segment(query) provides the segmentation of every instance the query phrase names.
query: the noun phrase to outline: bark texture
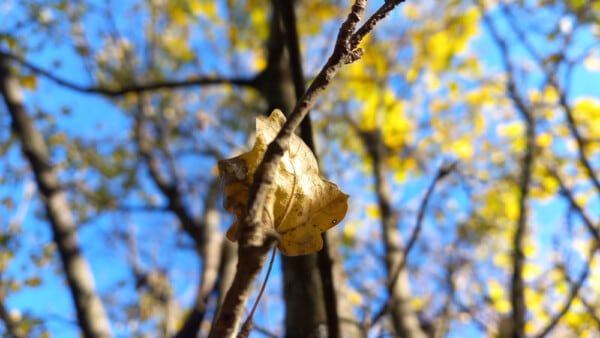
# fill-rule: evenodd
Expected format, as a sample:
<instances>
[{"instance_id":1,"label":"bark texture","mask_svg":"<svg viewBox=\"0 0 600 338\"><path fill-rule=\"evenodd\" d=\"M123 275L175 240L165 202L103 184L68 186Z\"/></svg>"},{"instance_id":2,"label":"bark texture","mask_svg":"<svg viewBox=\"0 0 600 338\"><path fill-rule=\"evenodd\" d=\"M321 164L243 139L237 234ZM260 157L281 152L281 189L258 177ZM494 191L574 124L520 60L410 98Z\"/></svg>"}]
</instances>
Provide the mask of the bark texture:
<instances>
[{"instance_id":1,"label":"bark texture","mask_svg":"<svg viewBox=\"0 0 600 338\"><path fill-rule=\"evenodd\" d=\"M283 284L283 290L286 309L285 320L286 338L321 337L327 337L327 319L316 253L304 256L290 257L282 256ZM278 1L272 1L273 8L268 45L268 66L259 78L259 90L268 103L268 113L277 107L287 115L292 111L296 103L296 92L290 66L289 53L286 48Z\"/></svg>"}]
</instances>

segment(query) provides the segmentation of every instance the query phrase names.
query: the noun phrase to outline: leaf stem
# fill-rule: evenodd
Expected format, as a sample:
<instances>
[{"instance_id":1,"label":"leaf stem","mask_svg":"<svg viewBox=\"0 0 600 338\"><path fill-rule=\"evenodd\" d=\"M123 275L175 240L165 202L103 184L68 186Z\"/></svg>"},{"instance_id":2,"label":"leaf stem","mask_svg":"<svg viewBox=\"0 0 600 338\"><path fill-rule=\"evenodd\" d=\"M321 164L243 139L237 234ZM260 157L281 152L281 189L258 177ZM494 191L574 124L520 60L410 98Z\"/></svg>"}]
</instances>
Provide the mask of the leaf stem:
<instances>
[{"instance_id":1,"label":"leaf stem","mask_svg":"<svg viewBox=\"0 0 600 338\"><path fill-rule=\"evenodd\" d=\"M241 332L239 333L238 338L247 338L249 335L253 327L253 317L256 310L258 304L266 287L273 265L275 257L276 251L276 247L273 247L271 256L265 279L264 279L259 292L252 308L246 320L242 326Z\"/></svg>"}]
</instances>

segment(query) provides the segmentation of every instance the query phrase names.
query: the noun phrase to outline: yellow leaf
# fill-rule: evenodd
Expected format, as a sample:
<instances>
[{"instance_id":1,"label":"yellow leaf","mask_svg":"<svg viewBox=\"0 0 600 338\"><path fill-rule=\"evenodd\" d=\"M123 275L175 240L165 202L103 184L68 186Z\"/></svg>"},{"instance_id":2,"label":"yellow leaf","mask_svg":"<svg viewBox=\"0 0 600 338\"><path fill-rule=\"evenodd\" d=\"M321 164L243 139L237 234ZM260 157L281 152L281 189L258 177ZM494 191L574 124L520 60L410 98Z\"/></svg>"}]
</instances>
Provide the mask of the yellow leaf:
<instances>
[{"instance_id":1,"label":"yellow leaf","mask_svg":"<svg viewBox=\"0 0 600 338\"><path fill-rule=\"evenodd\" d=\"M363 304L363 300L361 294L354 290L352 290L349 295L349 299L351 304L356 305L361 305Z\"/></svg>"},{"instance_id":2,"label":"yellow leaf","mask_svg":"<svg viewBox=\"0 0 600 338\"><path fill-rule=\"evenodd\" d=\"M551 86L548 86L544 88L544 90L543 95L545 103L552 104L553 104L557 103L559 99L559 95L555 87Z\"/></svg>"},{"instance_id":3,"label":"yellow leaf","mask_svg":"<svg viewBox=\"0 0 600 338\"><path fill-rule=\"evenodd\" d=\"M525 333L529 335L531 335L536 332L536 326L534 322L530 321L528 321L525 325Z\"/></svg>"},{"instance_id":4,"label":"yellow leaf","mask_svg":"<svg viewBox=\"0 0 600 338\"><path fill-rule=\"evenodd\" d=\"M413 65L406 73L405 78L406 76L406 80L408 83L412 83L417 80L417 79L419 75L419 69L418 65Z\"/></svg>"},{"instance_id":5,"label":"yellow leaf","mask_svg":"<svg viewBox=\"0 0 600 338\"><path fill-rule=\"evenodd\" d=\"M536 136L536 140L535 141L537 146L542 147L540 148L545 148L551 145L553 140L553 138L551 134L547 133L543 133Z\"/></svg>"},{"instance_id":6,"label":"yellow leaf","mask_svg":"<svg viewBox=\"0 0 600 338\"><path fill-rule=\"evenodd\" d=\"M420 16L419 10L418 9L416 5L412 3L408 3L404 4L403 9L405 16L409 19L413 20L417 20Z\"/></svg>"},{"instance_id":7,"label":"yellow leaf","mask_svg":"<svg viewBox=\"0 0 600 338\"><path fill-rule=\"evenodd\" d=\"M534 256L537 251L537 249L535 245L533 243L529 242L530 243L525 244L523 248L523 252L526 258L530 258Z\"/></svg>"},{"instance_id":8,"label":"yellow leaf","mask_svg":"<svg viewBox=\"0 0 600 338\"><path fill-rule=\"evenodd\" d=\"M214 2L210 1L206 2L197 0L190 2L190 9L193 14L197 16L203 15L208 17L212 17L216 16L217 12L217 6Z\"/></svg>"},{"instance_id":9,"label":"yellow leaf","mask_svg":"<svg viewBox=\"0 0 600 338\"><path fill-rule=\"evenodd\" d=\"M467 139L468 138L463 138L456 141L452 144L452 151L462 160L466 161L471 159L473 155L474 151L473 147L473 143L472 141Z\"/></svg>"},{"instance_id":10,"label":"yellow leaf","mask_svg":"<svg viewBox=\"0 0 600 338\"><path fill-rule=\"evenodd\" d=\"M366 214L370 217L376 219L378 219L380 216L380 212L379 208L375 205L371 204L366 209Z\"/></svg>"},{"instance_id":11,"label":"yellow leaf","mask_svg":"<svg viewBox=\"0 0 600 338\"><path fill-rule=\"evenodd\" d=\"M498 301L504 298L504 289L500 283L498 281L494 280L488 280L487 285L489 296L493 301Z\"/></svg>"},{"instance_id":12,"label":"yellow leaf","mask_svg":"<svg viewBox=\"0 0 600 338\"><path fill-rule=\"evenodd\" d=\"M182 8L178 7L171 7L168 13L171 18L175 23L179 25L184 26L188 23L188 15Z\"/></svg>"},{"instance_id":13,"label":"yellow leaf","mask_svg":"<svg viewBox=\"0 0 600 338\"><path fill-rule=\"evenodd\" d=\"M525 124L521 121L516 121L511 123L498 126L497 128L497 132L500 136L504 136L509 138L513 138L520 137L524 135L525 129Z\"/></svg>"},{"instance_id":14,"label":"yellow leaf","mask_svg":"<svg viewBox=\"0 0 600 338\"><path fill-rule=\"evenodd\" d=\"M293 256L307 254L321 250L322 244L321 233L338 224L346 214L348 195L344 194L335 184L320 177L316 160L310 150L299 137L293 135L290 141L289 150L285 152L278 165L275 182L270 194L265 217L272 221L275 230L281 235L278 246L282 254ZM231 159L223 160L218 163L220 174L224 181L224 208L234 214L237 220L227 231L227 237L234 242L237 238L239 221L247 207L249 195L249 188L253 181L253 175L263 158L269 143L273 141L286 119L281 111L275 109L268 118L263 116L257 118L255 145L251 151Z\"/></svg>"},{"instance_id":15,"label":"yellow leaf","mask_svg":"<svg viewBox=\"0 0 600 338\"><path fill-rule=\"evenodd\" d=\"M503 299L494 303L494 307L501 313L507 313L511 311L511 305L509 301L504 299Z\"/></svg>"},{"instance_id":16,"label":"yellow leaf","mask_svg":"<svg viewBox=\"0 0 600 338\"><path fill-rule=\"evenodd\" d=\"M24 284L30 287L36 287L40 285L41 285L41 278L39 277L33 277L26 279L24 282Z\"/></svg>"},{"instance_id":17,"label":"yellow leaf","mask_svg":"<svg viewBox=\"0 0 600 338\"><path fill-rule=\"evenodd\" d=\"M494 265L500 268L508 269L512 267L512 260L511 256L505 253L498 253L494 255L493 260Z\"/></svg>"},{"instance_id":18,"label":"yellow leaf","mask_svg":"<svg viewBox=\"0 0 600 338\"><path fill-rule=\"evenodd\" d=\"M542 272L542 270L537 266L533 264L527 263L526 263L523 269L523 277L526 281L530 281L538 277Z\"/></svg>"},{"instance_id":19,"label":"yellow leaf","mask_svg":"<svg viewBox=\"0 0 600 338\"><path fill-rule=\"evenodd\" d=\"M35 90L37 86L37 77L34 75L26 75L28 76L23 76L20 78L20 82L23 87L28 89L31 90Z\"/></svg>"}]
</instances>

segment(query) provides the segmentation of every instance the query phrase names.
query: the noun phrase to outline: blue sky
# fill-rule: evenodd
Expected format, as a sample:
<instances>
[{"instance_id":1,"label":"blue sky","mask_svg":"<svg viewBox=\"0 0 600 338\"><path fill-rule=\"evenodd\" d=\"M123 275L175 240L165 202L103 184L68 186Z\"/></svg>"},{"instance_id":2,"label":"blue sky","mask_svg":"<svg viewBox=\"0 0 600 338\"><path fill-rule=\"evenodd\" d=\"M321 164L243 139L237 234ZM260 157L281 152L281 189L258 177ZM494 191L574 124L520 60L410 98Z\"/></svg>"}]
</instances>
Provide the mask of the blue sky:
<instances>
[{"instance_id":1,"label":"blue sky","mask_svg":"<svg viewBox=\"0 0 600 338\"><path fill-rule=\"evenodd\" d=\"M32 266L27 253L39 251L42 244L48 242L51 237L47 224L34 216L35 210L40 210L39 200L34 199L23 223L24 234L18 238L26 250L11 262L8 275L23 277L39 272L44 282L43 286L16 293L9 298L9 306L30 311L35 315L48 319L48 327L55 337L75 337L78 332L77 326L72 323L74 316L69 294L62 281L62 276L56 275L52 265L37 269ZM86 139L119 141L127 141L130 121L107 100L99 96L82 94L60 87L40 76L37 91L26 93L27 106L31 112L40 106L51 115L56 116L56 129L65 131L71 136L79 136ZM121 244L110 243L110 234L120 222L135 226L141 239L146 239L148 245L160 238L173 239L166 234L175 230L173 218L167 215L152 213L140 213L127 217L111 215L102 216L83 226L79 234L85 256L89 259L95 277L98 290L102 293L111 292L119 280L131 278L131 273L123 258L127 253ZM171 278L177 291L177 296L186 307L195 299L198 259L190 250L171 251L172 243L161 243L153 257L142 257L148 264L156 257L158 265L174 267ZM89 77L83 70L83 66L68 47L42 49L35 53L28 54L28 60L46 69L53 69L53 61L59 56L62 65L56 73L77 83L89 83ZM432 164L427 174L403 186L402 192L393 196L399 205L404 205L414 210L437 168ZM359 206L366 202L373 203L375 196L364 194L365 187L372 185L372 178L350 177L351 183L342 188L354 196L351 202L358 206L346 217L348 221L364 218L364 212ZM564 202L550 201L535 206L535 217L539 223L553 227L558 227L566 208ZM579 68L574 74L572 92L574 97L583 95L600 97L600 87L595 85L597 74ZM261 307L268 305L271 311L268 317L259 313L256 320L264 327L278 327L283 315L281 299L268 297L262 300ZM484 32L471 48L489 51L485 56L485 63L489 69L500 68L496 49ZM0 185L0 196L22 196L25 181L16 181ZM25 165L17 147L13 147L0 164L0 171L4 171L7 162L21 166ZM280 271L276 268L269 283L269 289L276 295L281 289ZM184 169L189 172L207 170L211 165L189 161ZM475 336L479 333L470 324L457 324L456 331ZM210 57L204 63L207 69L216 69L221 60ZM345 173L333 169L328 174L344 183ZM14 214L0 208L0 225ZM143 185L149 190L157 193L153 183L146 177L142 177ZM467 196L456 191L453 195L459 205L466 202ZM582 45L593 42L593 37L583 32L580 40ZM133 292L131 288L116 293L126 298L133 298ZM549 245L552 239L548 232L541 231L542 241ZM128 331L114 326L116 336L126 336ZM372 228L366 225L362 228L362 235L370 237ZM59 113L64 106L72 107L72 112L66 116ZM429 216L426 220L427 230L437 222ZM409 217L403 227L410 229L415 222ZM122 15L118 25L128 26L127 17ZM245 142L239 134L235 141L240 145ZM134 204L140 201L130 196L127 201ZM444 203L434 195L432 203ZM411 259L421 259L415 250ZM517 52L516 59L526 53L522 50ZM348 161L359 161L359 158L351 156ZM231 219L224 219L223 226L227 226ZM61 155L59 150L55 158L60 162ZM448 189L443 183L438 189ZM360 262L349 260L348 265ZM599 210L597 204L591 209ZM1 116L3 124L7 118ZM370 226L377 226L374 220ZM279 267L279 259L274 266ZM0 23L0 32L4 27Z\"/></svg>"}]
</instances>

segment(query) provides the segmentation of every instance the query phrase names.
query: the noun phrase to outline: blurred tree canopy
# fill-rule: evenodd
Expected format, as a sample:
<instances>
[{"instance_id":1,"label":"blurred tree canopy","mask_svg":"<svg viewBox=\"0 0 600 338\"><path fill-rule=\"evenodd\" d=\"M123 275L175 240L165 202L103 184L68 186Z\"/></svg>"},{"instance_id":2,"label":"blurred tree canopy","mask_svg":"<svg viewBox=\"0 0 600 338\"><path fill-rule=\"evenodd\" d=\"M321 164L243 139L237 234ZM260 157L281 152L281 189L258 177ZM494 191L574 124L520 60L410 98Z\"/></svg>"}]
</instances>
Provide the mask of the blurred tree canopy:
<instances>
[{"instance_id":1,"label":"blurred tree canopy","mask_svg":"<svg viewBox=\"0 0 600 338\"><path fill-rule=\"evenodd\" d=\"M312 109L296 131L317 157L322 175L350 195L345 220L325 233L322 251L302 256L277 255L275 268L254 316L251 337L596 337L600 332L600 91L600 2L579 0L495 1L369 1L353 34L360 34L365 21L389 5L390 12L361 42L362 56L352 47L349 60L311 103ZM224 237L235 218L225 212L217 161L246 152L255 143L255 119L277 108L289 117L303 107L304 94L324 65L341 47L338 30L365 1L164 0L126 1L7 0L0 5L0 197L0 334L9 337L206 337L215 328L219 310L227 311L226 294L236 276L236 262L243 249ZM261 278L247 280L250 296L242 314L245 321L261 285Z\"/></svg>"}]
</instances>

